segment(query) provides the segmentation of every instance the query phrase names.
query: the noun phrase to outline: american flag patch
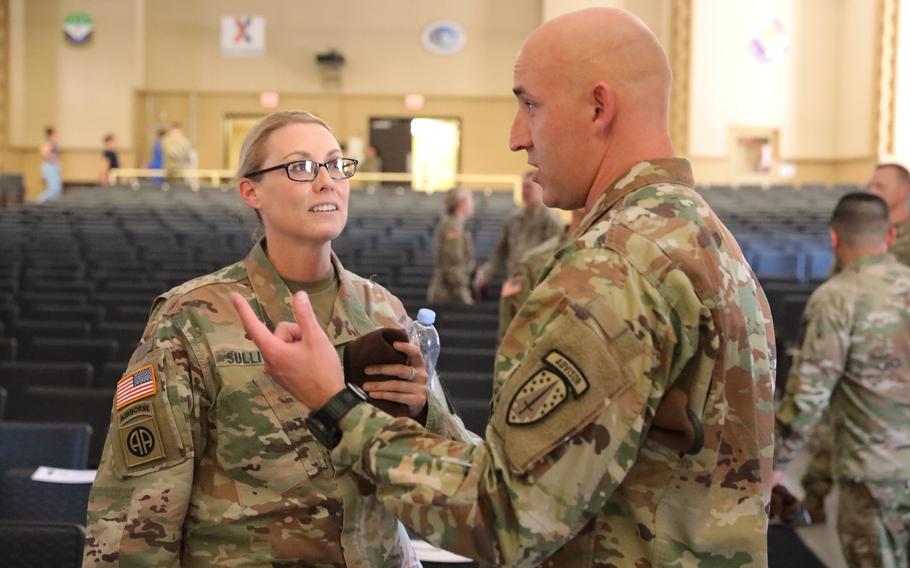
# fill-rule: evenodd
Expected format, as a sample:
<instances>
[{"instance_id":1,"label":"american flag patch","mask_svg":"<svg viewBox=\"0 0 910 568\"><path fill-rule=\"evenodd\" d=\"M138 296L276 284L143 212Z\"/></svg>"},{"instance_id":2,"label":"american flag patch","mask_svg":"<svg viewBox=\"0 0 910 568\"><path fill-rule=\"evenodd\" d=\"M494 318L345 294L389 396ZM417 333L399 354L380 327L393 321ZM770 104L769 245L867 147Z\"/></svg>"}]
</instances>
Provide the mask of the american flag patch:
<instances>
[{"instance_id":1,"label":"american flag patch","mask_svg":"<svg viewBox=\"0 0 910 568\"><path fill-rule=\"evenodd\" d=\"M153 365L147 365L124 377L117 382L115 398L115 409L118 410L127 405L138 400L154 395L157 391L157 384Z\"/></svg>"}]
</instances>

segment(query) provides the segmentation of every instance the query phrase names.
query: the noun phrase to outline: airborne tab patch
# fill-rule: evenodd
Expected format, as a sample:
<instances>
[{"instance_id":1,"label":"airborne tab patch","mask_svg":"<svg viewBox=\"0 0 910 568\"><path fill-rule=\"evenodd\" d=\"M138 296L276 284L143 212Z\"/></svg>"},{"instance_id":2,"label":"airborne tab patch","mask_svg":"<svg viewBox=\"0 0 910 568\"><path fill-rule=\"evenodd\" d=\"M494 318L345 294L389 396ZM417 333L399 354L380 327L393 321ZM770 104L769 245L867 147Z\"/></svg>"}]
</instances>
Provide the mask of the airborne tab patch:
<instances>
[{"instance_id":1,"label":"airborne tab patch","mask_svg":"<svg viewBox=\"0 0 910 568\"><path fill-rule=\"evenodd\" d=\"M577 397L581 395L587 390L589 385L587 379L578 367L566 356L557 350L552 350L543 360L550 365L561 375L566 379Z\"/></svg>"},{"instance_id":2,"label":"airborne tab patch","mask_svg":"<svg viewBox=\"0 0 910 568\"><path fill-rule=\"evenodd\" d=\"M154 365L147 365L125 376L118 381L116 386L115 403L115 409L118 410L134 402L154 395L157 391L157 383L155 372Z\"/></svg>"},{"instance_id":3,"label":"airborne tab patch","mask_svg":"<svg viewBox=\"0 0 910 568\"><path fill-rule=\"evenodd\" d=\"M507 420L509 424L522 425L534 423L544 417L567 399L567 392L565 383L559 375L548 369L541 369L529 379L525 383L517 392L510 403Z\"/></svg>"}]
</instances>

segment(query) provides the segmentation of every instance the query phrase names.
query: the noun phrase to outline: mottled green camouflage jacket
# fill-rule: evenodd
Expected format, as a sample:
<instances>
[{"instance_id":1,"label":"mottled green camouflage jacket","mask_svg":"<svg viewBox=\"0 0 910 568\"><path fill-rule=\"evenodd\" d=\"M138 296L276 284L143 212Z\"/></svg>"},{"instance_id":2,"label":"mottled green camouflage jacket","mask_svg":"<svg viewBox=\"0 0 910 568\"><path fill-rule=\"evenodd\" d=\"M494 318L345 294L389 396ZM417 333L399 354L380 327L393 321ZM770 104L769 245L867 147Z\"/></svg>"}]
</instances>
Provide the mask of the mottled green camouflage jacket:
<instances>
[{"instance_id":1,"label":"mottled green camouflage jacket","mask_svg":"<svg viewBox=\"0 0 910 568\"><path fill-rule=\"evenodd\" d=\"M767 519L773 447L773 378L776 365L772 322L765 297L733 237L694 190L688 161L673 159L640 163L602 195L577 230L551 260L502 342L496 357L492 416L484 444L474 446L441 439L404 420L394 420L361 403L342 419L343 439L331 454L337 468L350 468L373 481L382 500L408 525L434 543L496 566L655 566L766 566ZM677 434L689 428L695 432L681 451Z\"/></svg>"},{"instance_id":2,"label":"mottled green camouflage jacket","mask_svg":"<svg viewBox=\"0 0 910 568\"><path fill-rule=\"evenodd\" d=\"M499 306L499 322L498 327L500 339L504 336L508 327L530 294L549 260L562 244L567 234L561 233L550 238L526 251L520 260L511 271L509 277L504 281L501 291Z\"/></svg>"},{"instance_id":3,"label":"mottled green camouflage jacket","mask_svg":"<svg viewBox=\"0 0 910 568\"><path fill-rule=\"evenodd\" d=\"M435 229L433 243L434 269L428 289L428 302L437 304L452 303L471 303L470 278L475 265L473 237L464 227L464 220L454 215L445 215Z\"/></svg>"},{"instance_id":4,"label":"mottled green camouflage jacket","mask_svg":"<svg viewBox=\"0 0 910 568\"><path fill-rule=\"evenodd\" d=\"M903 264L910 266L910 219L895 226L896 232L895 240L889 251Z\"/></svg>"},{"instance_id":5,"label":"mottled green camouflage jacket","mask_svg":"<svg viewBox=\"0 0 910 568\"><path fill-rule=\"evenodd\" d=\"M910 269L896 260L892 254L860 257L819 287L811 296L803 315L803 337L799 353L794 360L783 399L777 413L776 468L782 468L792 459L794 451L807 441L823 411L829 408L834 430L834 473L837 479L851 481L897 481L910 479Z\"/></svg>"},{"instance_id":6,"label":"mottled green camouflage jacket","mask_svg":"<svg viewBox=\"0 0 910 568\"><path fill-rule=\"evenodd\" d=\"M513 213L505 223L499 240L489 260L483 265L482 269L487 272L491 279L504 270L507 274L511 272L527 250L554 236L561 234L563 224L555 211L542 205L532 209L523 208Z\"/></svg>"},{"instance_id":7,"label":"mottled green camouflage jacket","mask_svg":"<svg viewBox=\"0 0 910 568\"><path fill-rule=\"evenodd\" d=\"M312 437L302 420L309 411L264 373L262 355L246 336L228 294L235 290L243 295L271 328L278 321L294 321L289 290L269 262L260 241L245 260L175 288L157 300L141 344L130 361L127 375L120 381L111 426L89 504L84 566L358 566L418 566L404 529L373 495L363 496L353 478L335 471L325 448ZM341 286L327 334L340 350L346 343L380 326L402 326L408 318L400 301L382 287L345 270L332 255ZM460 436L460 421L447 413L442 393L429 396L428 428L450 436Z\"/></svg>"}]
</instances>

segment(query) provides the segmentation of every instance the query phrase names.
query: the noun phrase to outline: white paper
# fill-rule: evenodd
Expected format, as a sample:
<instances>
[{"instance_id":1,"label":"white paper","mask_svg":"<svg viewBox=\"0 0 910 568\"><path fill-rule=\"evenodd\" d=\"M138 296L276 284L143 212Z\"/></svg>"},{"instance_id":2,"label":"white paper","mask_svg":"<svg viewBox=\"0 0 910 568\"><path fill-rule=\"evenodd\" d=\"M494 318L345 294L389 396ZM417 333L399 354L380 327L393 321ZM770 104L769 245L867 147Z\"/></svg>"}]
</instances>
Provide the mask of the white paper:
<instances>
[{"instance_id":1,"label":"white paper","mask_svg":"<svg viewBox=\"0 0 910 568\"><path fill-rule=\"evenodd\" d=\"M44 466L39 466L31 476L31 480L40 482L74 484L92 484L96 475L96 470L79 470L56 468Z\"/></svg>"},{"instance_id":2,"label":"white paper","mask_svg":"<svg viewBox=\"0 0 910 568\"><path fill-rule=\"evenodd\" d=\"M471 559L460 556L445 550L440 549L423 540L412 540L412 546L417 556L420 561L443 563L462 563L471 562Z\"/></svg>"}]
</instances>

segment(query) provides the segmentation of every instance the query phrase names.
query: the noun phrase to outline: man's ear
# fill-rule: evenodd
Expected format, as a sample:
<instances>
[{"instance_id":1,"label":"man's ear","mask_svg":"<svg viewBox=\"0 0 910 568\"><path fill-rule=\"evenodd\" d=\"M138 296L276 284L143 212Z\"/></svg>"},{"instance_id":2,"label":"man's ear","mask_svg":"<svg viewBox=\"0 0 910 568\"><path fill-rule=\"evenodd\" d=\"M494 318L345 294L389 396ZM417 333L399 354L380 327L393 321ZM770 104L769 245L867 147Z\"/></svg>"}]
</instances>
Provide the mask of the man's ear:
<instances>
[{"instance_id":1,"label":"man's ear","mask_svg":"<svg viewBox=\"0 0 910 568\"><path fill-rule=\"evenodd\" d=\"M886 245L889 250L894 243L896 239L896 231L895 226L891 225L888 230L886 237Z\"/></svg>"},{"instance_id":2,"label":"man's ear","mask_svg":"<svg viewBox=\"0 0 910 568\"><path fill-rule=\"evenodd\" d=\"M829 229L829 235L832 245L832 249L835 253L837 251L840 245L840 238L836 231L832 228L833 229Z\"/></svg>"},{"instance_id":3,"label":"man's ear","mask_svg":"<svg viewBox=\"0 0 910 568\"><path fill-rule=\"evenodd\" d=\"M251 180L247 178L242 178L239 183L238 188L239 193L244 202L250 207L254 209L258 209L261 208L261 200L255 183Z\"/></svg>"},{"instance_id":4,"label":"man's ear","mask_svg":"<svg viewBox=\"0 0 910 568\"><path fill-rule=\"evenodd\" d=\"M615 93L611 87L606 83L601 81L596 83L591 91L594 106L593 124L597 133L606 133L614 120L616 109L616 100Z\"/></svg>"}]
</instances>

